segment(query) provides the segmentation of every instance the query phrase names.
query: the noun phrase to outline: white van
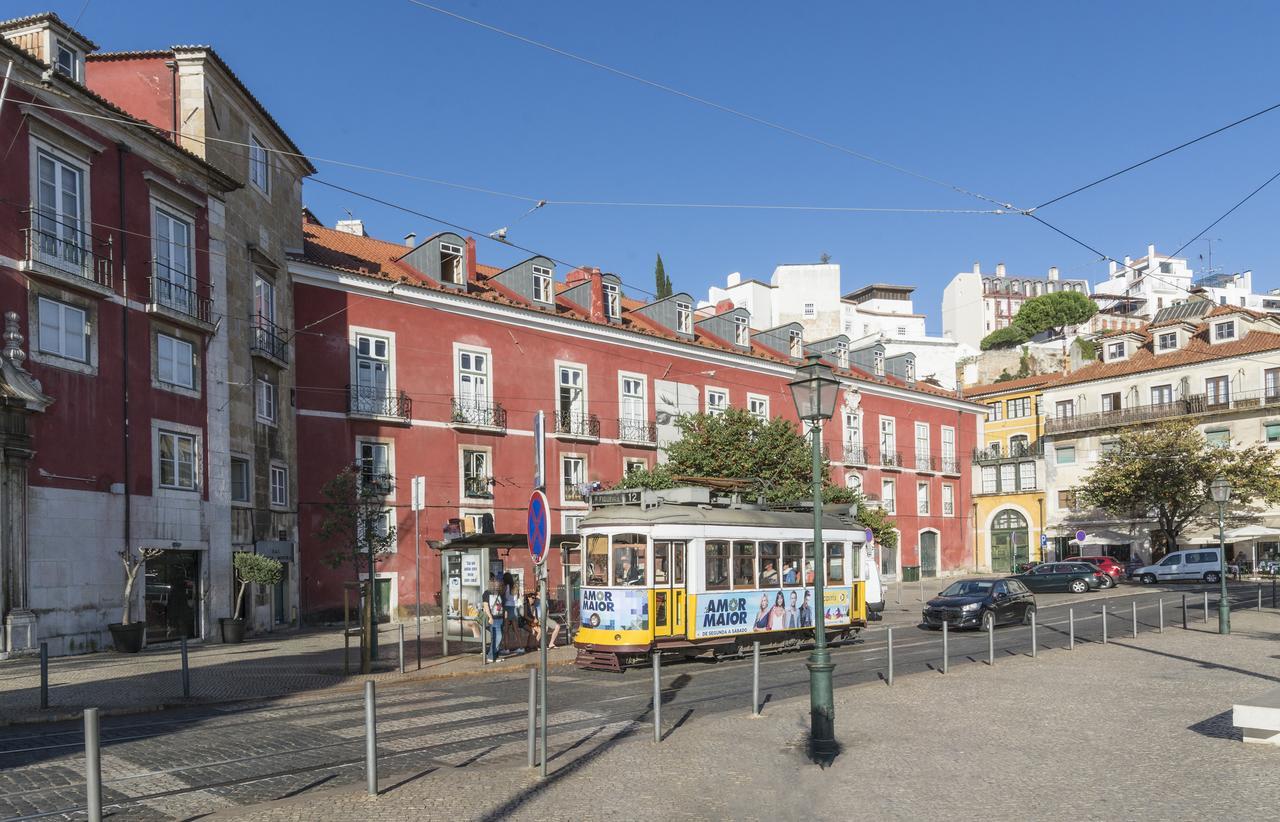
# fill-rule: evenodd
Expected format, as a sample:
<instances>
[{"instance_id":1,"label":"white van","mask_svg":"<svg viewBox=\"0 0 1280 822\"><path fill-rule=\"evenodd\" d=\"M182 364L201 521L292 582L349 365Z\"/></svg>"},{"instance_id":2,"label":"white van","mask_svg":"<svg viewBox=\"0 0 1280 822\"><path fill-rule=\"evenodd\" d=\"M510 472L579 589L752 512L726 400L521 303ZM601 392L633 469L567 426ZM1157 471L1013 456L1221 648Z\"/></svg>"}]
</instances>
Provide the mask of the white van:
<instances>
[{"instance_id":1,"label":"white van","mask_svg":"<svg viewBox=\"0 0 1280 822\"><path fill-rule=\"evenodd\" d=\"M1152 584L1158 581L1191 580L1213 583L1219 582L1221 571L1221 562L1219 548L1176 551L1167 555L1158 563L1136 569L1132 576L1145 584Z\"/></svg>"}]
</instances>

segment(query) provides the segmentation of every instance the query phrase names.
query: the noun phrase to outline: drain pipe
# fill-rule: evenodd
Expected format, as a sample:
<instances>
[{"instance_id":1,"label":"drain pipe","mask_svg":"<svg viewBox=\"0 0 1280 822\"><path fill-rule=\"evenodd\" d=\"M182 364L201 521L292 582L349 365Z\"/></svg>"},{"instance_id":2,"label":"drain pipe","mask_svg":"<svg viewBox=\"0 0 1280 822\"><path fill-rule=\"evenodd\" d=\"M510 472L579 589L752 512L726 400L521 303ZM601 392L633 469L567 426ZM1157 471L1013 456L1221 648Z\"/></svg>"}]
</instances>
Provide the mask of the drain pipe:
<instances>
[{"instance_id":1,"label":"drain pipe","mask_svg":"<svg viewBox=\"0 0 1280 822\"><path fill-rule=\"evenodd\" d=\"M127 264L128 233L125 226L125 156L129 151L127 144L117 142L119 251L121 284L121 293L123 297L121 350L122 384L122 431L124 486L123 507L124 518L123 525L124 546L126 553L132 549L131 516L131 464L129 336L129 319L130 315Z\"/></svg>"}]
</instances>

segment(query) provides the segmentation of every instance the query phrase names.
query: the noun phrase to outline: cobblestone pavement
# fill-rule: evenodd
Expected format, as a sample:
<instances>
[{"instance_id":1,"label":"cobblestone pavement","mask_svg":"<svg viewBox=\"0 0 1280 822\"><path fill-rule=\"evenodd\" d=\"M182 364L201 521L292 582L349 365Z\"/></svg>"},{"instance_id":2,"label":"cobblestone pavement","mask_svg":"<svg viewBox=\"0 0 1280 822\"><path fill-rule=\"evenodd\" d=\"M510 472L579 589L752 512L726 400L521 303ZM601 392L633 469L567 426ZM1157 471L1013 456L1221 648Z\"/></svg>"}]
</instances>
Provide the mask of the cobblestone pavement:
<instances>
[{"instance_id":1,"label":"cobblestone pavement","mask_svg":"<svg viewBox=\"0 0 1280 822\"><path fill-rule=\"evenodd\" d=\"M246 819L577 818L604 810L630 818L845 816L857 810L891 818L953 812L977 795L987 818L1189 818L1200 806L1249 818L1255 797L1276 803L1262 774L1272 759L1241 743L1228 718L1232 700L1280 685L1280 666L1274 655L1280 612L1236 611L1233 637L1218 638L1213 621L1175 630L1171 605L1165 634L1156 634L1158 595L1145 590L1137 597L1140 637L1129 639L1131 608L1109 601L1110 644L1102 647L1100 603L1073 604L1077 649L1067 652L1067 609L1041 607L1037 660L1030 660L1029 628L996 631L996 665L986 667L986 634L952 634L950 674L939 676L940 635L907 628L895 642L896 684L885 688L883 631L835 651L840 737L847 749L830 771L819 773L802 761L808 682L803 653L769 655L760 660L764 718L750 720L750 661L663 665L665 741L659 749L651 741L650 671L614 675L553 668L550 684L552 777L541 783L524 767L527 674L505 661L490 676L379 684L378 717L382 797L364 797L360 694L332 693L110 718L103 721L103 774L107 809L120 819L190 818L211 813ZM0 730L0 819L50 812L75 818L83 801L83 740L78 722ZM1060 804L1068 773L1073 796L1099 796L1069 810ZM945 787L963 784L964 797Z\"/></svg>"}]
</instances>

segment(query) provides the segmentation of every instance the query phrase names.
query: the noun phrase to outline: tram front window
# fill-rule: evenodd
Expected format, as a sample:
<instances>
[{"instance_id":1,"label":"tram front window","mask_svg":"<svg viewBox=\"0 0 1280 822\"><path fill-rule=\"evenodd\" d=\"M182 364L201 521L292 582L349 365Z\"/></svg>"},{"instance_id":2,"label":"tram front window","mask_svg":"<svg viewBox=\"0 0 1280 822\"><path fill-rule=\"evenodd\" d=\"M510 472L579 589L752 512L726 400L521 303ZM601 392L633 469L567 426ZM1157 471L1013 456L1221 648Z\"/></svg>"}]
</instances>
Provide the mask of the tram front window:
<instances>
[{"instance_id":1,"label":"tram front window","mask_svg":"<svg viewBox=\"0 0 1280 822\"><path fill-rule=\"evenodd\" d=\"M803 559L802 544L796 540L782 543L782 581L784 586L797 586L801 584L801 571Z\"/></svg>"},{"instance_id":2,"label":"tram front window","mask_svg":"<svg viewBox=\"0 0 1280 822\"><path fill-rule=\"evenodd\" d=\"M738 589L750 589L755 588L755 543L748 541L738 541L733 543L733 566L734 570L733 579L733 588Z\"/></svg>"},{"instance_id":3,"label":"tram front window","mask_svg":"<svg viewBox=\"0 0 1280 822\"><path fill-rule=\"evenodd\" d=\"M645 584L646 538L643 534L619 534L612 537L613 550L614 586L639 586Z\"/></svg>"},{"instance_id":4,"label":"tram front window","mask_svg":"<svg viewBox=\"0 0 1280 822\"><path fill-rule=\"evenodd\" d=\"M587 547L585 561L584 577L588 586L603 586L607 584L608 578L608 537L601 535L590 535L587 539Z\"/></svg>"},{"instance_id":5,"label":"tram front window","mask_svg":"<svg viewBox=\"0 0 1280 822\"><path fill-rule=\"evenodd\" d=\"M654 543L654 586L666 586L669 582L669 559L671 547L671 542L659 541Z\"/></svg>"},{"instance_id":6,"label":"tram front window","mask_svg":"<svg viewBox=\"0 0 1280 822\"><path fill-rule=\"evenodd\" d=\"M844 543L827 543L828 570L825 582L833 584L843 584L845 579L844 568Z\"/></svg>"},{"instance_id":7,"label":"tram front window","mask_svg":"<svg viewBox=\"0 0 1280 822\"><path fill-rule=\"evenodd\" d=\"M759 565L759 579L761 587L775 587L779 585L780 578L779 567L779 543L770 541L762 541L758 543Z\"/></svg>"},{"instance_id":8,"label":"tram front window","mask_svg":"<svg viewBox=\"0 0 1280 822\"><path fill-rule=\"evenodd\" d=\"M717 541L706 541L705 546L705 586L707 590L729 590L729 542Z\"/></svg>"},{"instance_id":9,"label":"tram front window","mask_svg":"<svg viewBox=\"0 0 1280 822\"><path fill-rule=\"evenodd\" d=\"M680 586L685 584L685 560L686 542L671 542L672 550L672 579L674 585Z\"/></svg>"}]
</instances>

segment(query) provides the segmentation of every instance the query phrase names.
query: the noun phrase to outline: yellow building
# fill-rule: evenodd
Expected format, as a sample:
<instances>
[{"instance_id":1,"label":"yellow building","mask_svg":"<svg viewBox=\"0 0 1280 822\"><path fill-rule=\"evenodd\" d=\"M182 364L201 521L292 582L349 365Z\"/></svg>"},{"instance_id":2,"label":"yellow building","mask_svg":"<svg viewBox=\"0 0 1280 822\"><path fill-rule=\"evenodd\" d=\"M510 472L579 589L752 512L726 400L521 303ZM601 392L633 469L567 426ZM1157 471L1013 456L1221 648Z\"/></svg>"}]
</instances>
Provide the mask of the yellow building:
<instances>
[{"instance_id":1,"label":"yellow building","mask_svg":"<svg viewBox=\"0 0 1280 822\"><path fill-rule=\"evenodd\" d=\"M973 455L973 485L975 566L998 573L1007 572L1019 562L1052 560L1053 554L1046 555L1043 527L1045 520L1045 470L1041 440L1043 422L1042 393L1060 374L1033 376L965 388L964 399L987 405L988 413Z\"/></svg>"}]
</instances>

